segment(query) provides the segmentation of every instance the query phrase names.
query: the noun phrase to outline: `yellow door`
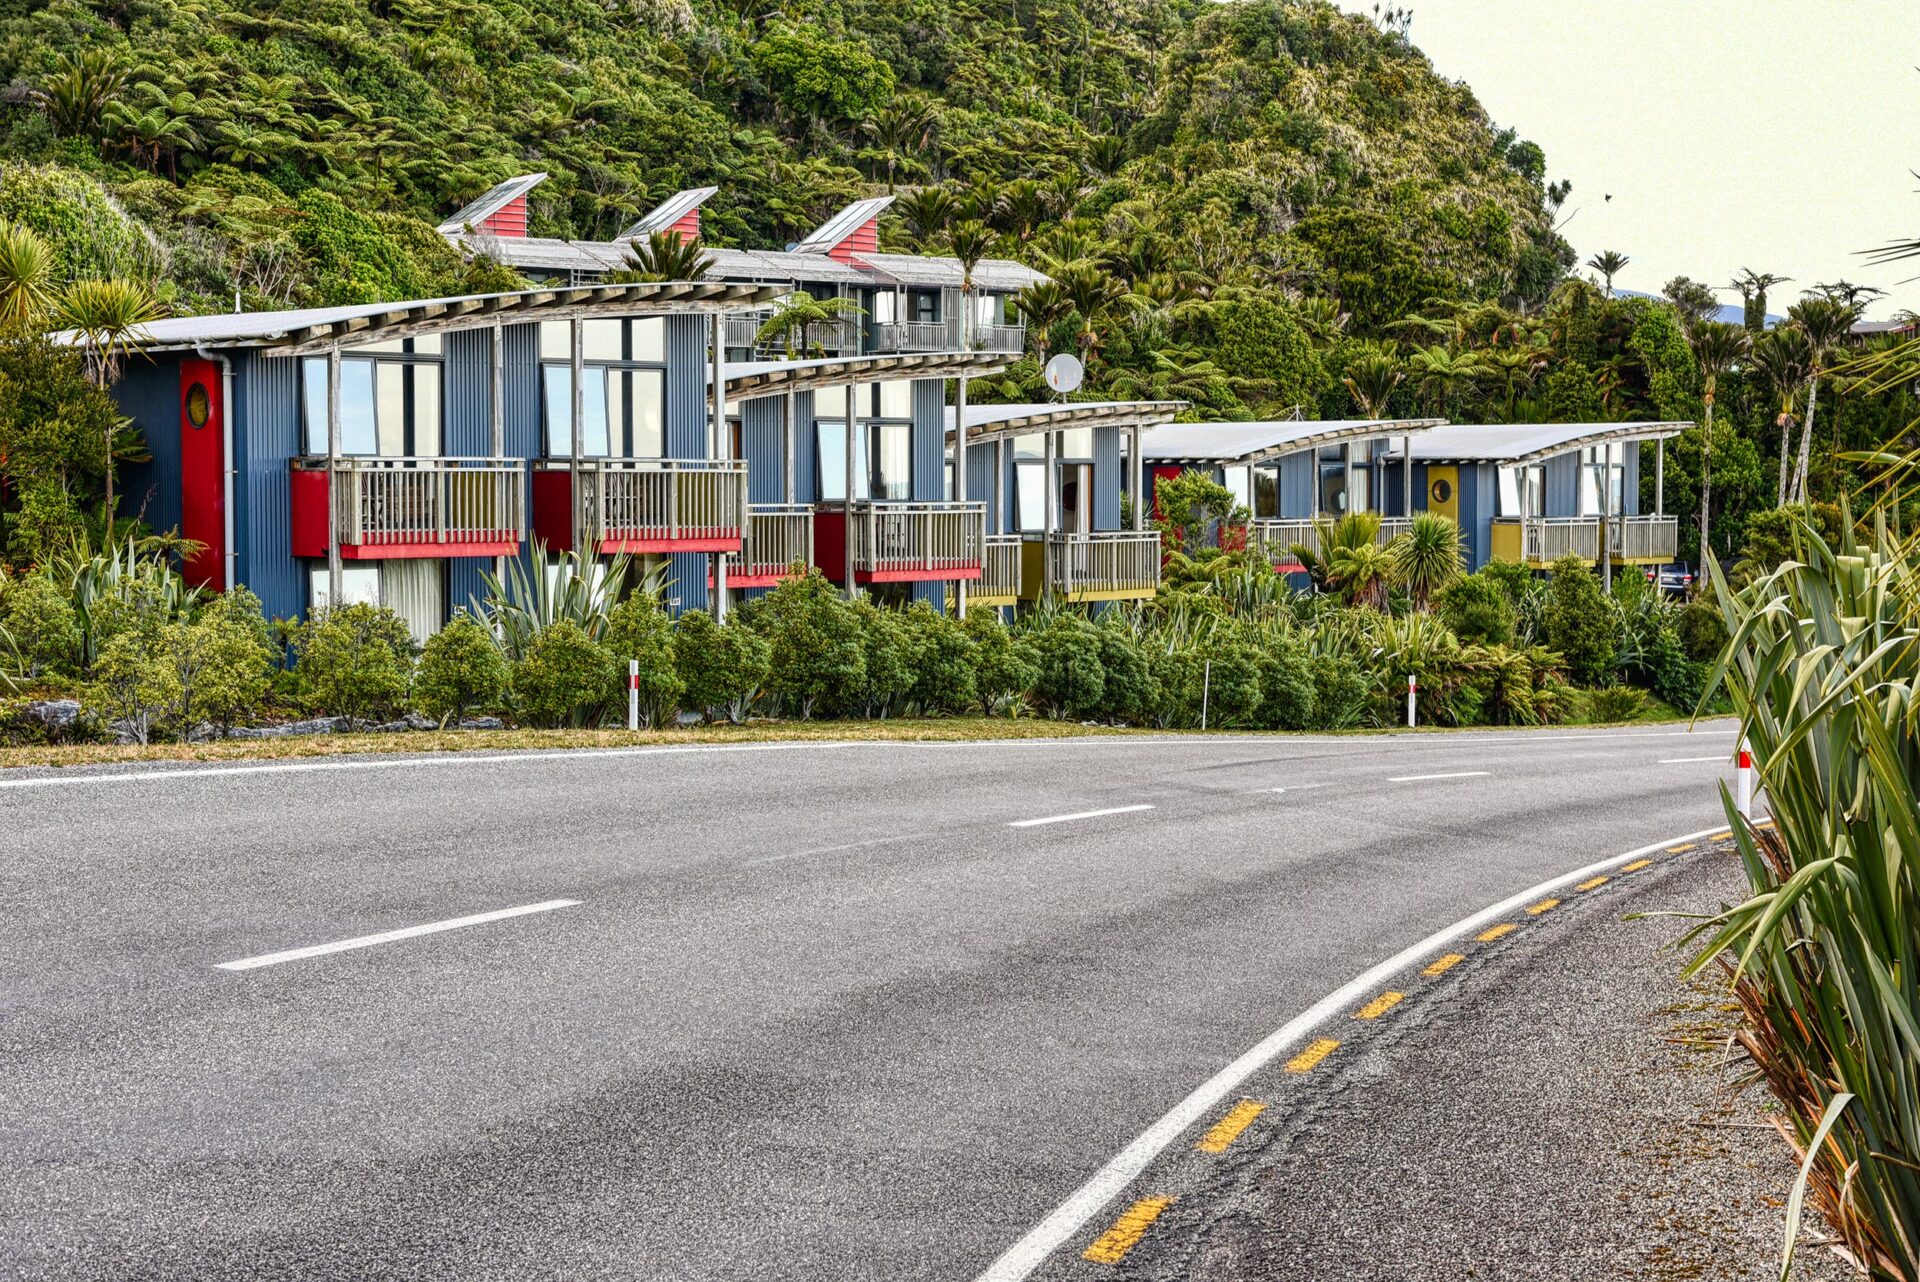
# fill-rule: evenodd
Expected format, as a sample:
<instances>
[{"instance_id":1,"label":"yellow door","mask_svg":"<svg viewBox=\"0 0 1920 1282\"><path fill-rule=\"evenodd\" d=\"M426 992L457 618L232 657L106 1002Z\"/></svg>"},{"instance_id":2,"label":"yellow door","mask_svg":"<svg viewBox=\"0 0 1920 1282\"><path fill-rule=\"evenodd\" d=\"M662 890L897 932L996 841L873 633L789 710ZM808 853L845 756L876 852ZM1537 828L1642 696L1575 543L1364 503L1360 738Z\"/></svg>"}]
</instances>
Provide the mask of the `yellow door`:
<instances>
[{"instance_id":1,"label":"yellow door","mask_svg":"<svg viewBox=\"0 0 1920 1282\"><path fill-rule=\"evenodd\" d=\"M1427 468L1426 510L1446 517L1458 524L1458 467L1433 465Z\"/></svg>"}]
</instances>

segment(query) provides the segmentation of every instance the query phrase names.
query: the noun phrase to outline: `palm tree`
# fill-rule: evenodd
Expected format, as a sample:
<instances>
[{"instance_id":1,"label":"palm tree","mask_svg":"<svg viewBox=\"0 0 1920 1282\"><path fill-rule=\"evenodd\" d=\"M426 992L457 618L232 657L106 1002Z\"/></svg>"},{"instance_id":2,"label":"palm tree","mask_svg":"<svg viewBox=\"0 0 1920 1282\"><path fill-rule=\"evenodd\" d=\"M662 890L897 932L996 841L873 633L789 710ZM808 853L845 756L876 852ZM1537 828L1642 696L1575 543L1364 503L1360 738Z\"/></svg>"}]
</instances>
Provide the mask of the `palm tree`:
<instances>
[{"instance_id":1,"label":"palm tree","mask_svg":"<svg viewBox=\"0 0 1920 1282\"><path fill-rule=\"evenodd\" d=\"M697 237L686 237L669 229L649 233L644 240L636 239L629 244L624 268L608 278L615 283L676 281L697 281L707 277L711 264Z\"/></svg>"},{"instance_id":2,"label":"palm tree","mask_svg":"<svg viewBox=\"0 0 1920 1282\"><path fill-rule=\"evenodd\" d=\"M1752 339L1741 326L1719 321L1704 321L1696 325L1690 337L1694 355L1703 376L1704 423L1699 527L1702 565L1710 549L1710 501L1714 414L1718 377L1746 357L1752 346Z\"/></svg>"},{"instance_id":3,"label":"palm tree","mask_svg":"<svg viewBox=\"0 0 1920 1282\"><path fill-rule=\"evenodd\" d=\"M1416 347L1410 357L1410 364L1419 381L1420 390L1428 399L1429 409L1437 416L1444 415L1459 389L1469 386L1487 370L1476 351L1451 349L1438 343L1426 348Z\"/></svg>"},{"instance_id":4,"label":"palm tree","mask_svg":"<svg viewBox=\"0 0 1920 1282\"><path fill-rule=\"evenodd\" d=\"M1077 339L1083 364L1089 366L1104 340L1113 312L1133 305L1136 300L1123 281L1090 263L1072 265L1059 273L1058 282L1078 318L1079 324Z\"/></svg>"},{"instance_id":5,"label":"palm tree","mask_svg":"<svg viewBox=\"0 0 1920 1282\"><path fill-rule=\"evenodd\" d=\"M1807 371L1809 349L1804 331L1794 325L1776 327L1754 341L1749 364L1764 380L1779 406L1774 422L1780 433L1779 461L1776 506L1785 506L1789 471L1790 444L1796 397Z\"/></svg>"},{"instance_id":6,"label":"palm tree","mask_svg":"<svg viewBox=\"0 0 1920 1282\"><path fill-rule=\"evenodd\" d=\"M1316 296L1302 300L1297 306L1297 317L1300 325L1321 348L1331 347L1344 334L1351 319L1351 313L1340 311L1339 300L1330 297Z\"/></svg>"},{"instance_id":7,"label":"palm tree","mask_svg":"<svg viewBox=\"0 0 1920 1282\"><path fill-rule=\"evenodd\" d=\"M1361 510L1332 518L1322 518L1314 523L1314 547L1296 543L1289 550L1292 557L1307 573L1315 587L1323 590L1341 588L1352 579L1336 579L1336 564L1355 570L1367 568L1364 577L1368 584L1391 573L1391 566L1385 564L1362 567L1360 563L1369 558L1362 548L1385 552L1379 548L1380 513Z\"/></svg>"},{"instance_id":8,"label":"palm tree","mask_svg":"<svg viewBox=\"0 0 1920 1282\"><path fill-rule=\"evenodd\" d=\"M1505 390L1505 417L1512 422L1517 399L1521 389L1531 384L1547 360L1547 349L1528 345L1493 349L1483 354L1483 360L1491 374L1499 378Z\"/></svg>"},{"instance_id":9,"label":"palm tree","mask_svg":"<svg viewBox=\"0 0 1920 1282\"><path fill-rule=\"evenodd\" d=\"M888 194L894 193L897 165L904 158L916 157L930 145L937 120L933 105L925 99L896 99L874 117L864 122L862 128L885 155Z\"/></svg>"},{"instance_id":10,"label":"palm tree","mask_svg":"<svg viewBox=\"0 0 1920 1282\"><path fill-rule=\"evenodd\" d=\"M1364 419L1383 418L1390 397L1406 376L1397 359L1387 351L1375 350L1359 357L1350 364L1342 381Z\"/></svg>"},{"instance_id":11,"label":"palm tree","mask_svg":"<svg viewBox=\"0 0 1920 1282\"><path fill-rule=\"evenodd\" d=\"M1384 609L1396 571L1394 556L1376 541L1349 543L1336 549L1326 559L1327 582L1351 604Z\"/></svg>"},{"instance_id":12,"label":"palm tree","mask_svg":"<svg viewBox=\"0 0 1920 1282\"><path fill-rule=\"evenodd\" d=\"M1772 286L1787 282L1791 279L1769 273L1758 273L1744 267L1728 286L1741 294L1743 301L1743 323L1750 332L1757 334L1764 330L1768 291Z\"/></svg>"},{"instance_id":13,"label":"palm tree","mask_svg":"<svg viewBox=\"0 0 1920 1282\"><path fill-rule=\"evenodd\" d=\"M972 350L975 341L972 334L974 277L978 264L991 253L997 244L998 237L982 224L969 221L953 226L948 237L948 247L952 256L959 261L962 273L960 305L962 309L960 339L962 350Z\"/></svg>"},{"instance_id":14,"label":"palm tree","mask_svg":"<svg viewBox=\"0 0 1920 1282\"><path fill-rule=\"evenodd\" d=\"M1683 328L1690 332L1718 310L1719 304L1712 288L1683 275L1669 280L1663 288L1663 295L1675 308L1680 315Z\"/></svg>"},{"instance_id":15,"label":"palm tree","mask_svg":"<svg viewBox=\"0 0 1920 1282\"><path fill-rule=\"evenodd\" d=\"M1041 363L1045 363L1051 352L1051 335L1054 328L1071 316L1074 304L1057 281L1043 280L1028 286L1013 298L1013 307L1025 322L1029 341Z\"/></svg>"},{"instance_id":16,"label":"palm tree","mask_svg":"<svg viewBox=\"0 0 1920 1282\"><path fill-rule=\"evenodd\" d=\"M1411 592L1417 610L1428 610L1433 595L1464 572L1466 557L1458 529L1453 521L1438 513L1423 512L1413 516L1408 529L1393 540L1387 549L1393 576Z\"/></svg>"},{"instance_id":17,"label":"palm tree","mask_svg":"<svg viewBox=\"0 0 1920 1282\"><path fill-rule=\"evenodd\" d=\"M1828 362L1851 329L1858 316L1853 308L1833 298L1811 297L1789 309L1790 320L1805 334L1807 345L1806 369L1808 382L1807 411L1802 430L1789 502L1806 503L1812 434L1814 430L1819 384Z\"/></svg>"},{"instance_id":18,"label":"palm tree","mask_svg":"<svg viewBox=\"0 0 1920 1282\"><path fill-rule=\"evenodd\" d=\"M1609 250L1596 254L1590 258L1585 265L1602 276L1605 286L1606 296L1611 299L1614 295L1614 277L1629 265L1630 260L1627 256L1616 251Z\"/></svg>"},{"instance_id":19,"label":"palm tree","mask_svg":"<svg viewBox=\"0 0 1920 1282\"><path fill-rule=\"evenodd\" d=\"M106 387L116 378L122 361L143 338L145 325L166 315L164 310L145 284L118 278L112 279L84 279L71 283L57 301L53 320L58 327L75 331L84 342L87 373L97 386ZM114 507L114 435L123 422L115 415L106 435L105 509L110 533Z\"/></svg>"},{"instance_id":20,"label":"palm tree","mask_svg":"<svg viewBox=\"0 0 1920 1282\"><path fill-rule=\"evenodd\" d=\"M31 91L31 98L48 117L56 133L64 136L97 133L102 125L105 106L126 83L126 73L114 53L104 48L97 47L59 55L56 59L54 73L43 87Z\"/></svg>"},{"instance_id":21,"label":"palm tree","mask_svg":"<svg viewBox=\"0 0 1920 1282\"><path fill-rule=\"evenodd\" d=\"M899 196L893 207L903 216L918 242L923 244L933 240L944 231L957 215L957 203L950 193L940 187L924 187Z\"/></svg>"},{"instance_id":22,"label":"palm tree","mask_svg":"<svg viewBox=\"0 0 1920 1282\"><path fill-rule=\"evenodd\" d=\"M24 225L0 223L0 324L20 325L46 311L53 303L54 258L50 247L37 233Z\"/></svg>"}]
</instances>

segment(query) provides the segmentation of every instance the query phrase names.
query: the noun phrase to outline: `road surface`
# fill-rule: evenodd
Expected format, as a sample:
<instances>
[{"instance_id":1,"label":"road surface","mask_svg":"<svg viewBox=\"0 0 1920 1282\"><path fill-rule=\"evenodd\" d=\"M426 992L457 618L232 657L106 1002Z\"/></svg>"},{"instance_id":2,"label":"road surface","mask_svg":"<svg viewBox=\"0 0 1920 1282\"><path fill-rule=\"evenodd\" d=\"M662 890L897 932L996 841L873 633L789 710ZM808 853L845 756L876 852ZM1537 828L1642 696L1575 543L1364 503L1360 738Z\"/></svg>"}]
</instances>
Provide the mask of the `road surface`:
<instances>
[{"instance_id":1,"label":"road surface","mask_svg":"<svg viewBox=\"0 0 1920 1282\"><path fill-rule=\"evenodd\" d=\"M974 1279L1203 1081L1369 966L1511 894L1610 854L1715 824L1734 734L1724 721L1695 729L1437 733L1413 736L1104 738L988 744L790 745L0 775L0 1277L75 1279ZM1106 1226L1111 1206L1065 1243L1070 1258Z\"/></svg>"}]
</instances>

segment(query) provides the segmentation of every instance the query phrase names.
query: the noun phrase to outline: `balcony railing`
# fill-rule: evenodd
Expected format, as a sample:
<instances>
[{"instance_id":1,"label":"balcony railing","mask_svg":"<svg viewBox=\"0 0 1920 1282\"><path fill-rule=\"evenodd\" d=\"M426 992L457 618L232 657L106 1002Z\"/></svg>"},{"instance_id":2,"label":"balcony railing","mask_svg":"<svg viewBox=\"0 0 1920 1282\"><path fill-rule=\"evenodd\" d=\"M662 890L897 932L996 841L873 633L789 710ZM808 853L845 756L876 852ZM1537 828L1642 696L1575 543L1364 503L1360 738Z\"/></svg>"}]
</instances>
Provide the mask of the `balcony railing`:
<instances>
[{"instance_id":1,"label":"balcony railing","mask_svg":"<svg viewBox=\"0 0 1920 1282\"><path fill-rule=\"evenodd\" d=\"M590 540L599 551L642 553L681 550L732 550L742 537L746 511L747 464L744 460L582 459L579 466L580 492L577 497Z\"/></svg>"},{"instance_id":2,"label":"balcony railing","mask_svg":"<svg viewBox=\"0 0 1920 1282\"><path fill-rule=\"evenodd\" d=\"M1318 527L1314 521L1282 518L1258 518L1249 523L1249 537L1251 542L1265 551L1275 564L1287 564L1293 561L1291 549L1296 544L1306 547L1318 557L1322 550ZM1375 542L1383 546L1411 528L1412 521L1407 518L1382 518Z\"/></svg>"},{"instance_id":3,"label":"balcony railing","mask_svg":"<svg viewBox=\"0 0 1920 1282\"><path fill-rule=\"evenodd\" d=\"M762 340L760 331L773 314L769 312L730 314L725 321L725 345L730 348L749 348L761 357L778 358L786 356L789 342L797 356L805 357L815 348L831 352L845 352L856 340L856 329L849 320L840 320L813 325L803 333L799 330Z\"/></svg>"},{"instance_id":4,"label":"balcony railing","mask_svg":"<svg viewBox=\"0 0 1920 1282\"><path fill-rule=\"evenodd\" d=\"M887 322L872 326L872 339L875 351L884 353L903 352L934 352L946 350L957 343L944 322Z\"/></svg>"},{"instance_id":5,"label":"balcony railing","mask_svg":"<svg viewBox=\"0 0 1920 1282\"><path fill-rule=\"evenodd\" d=\"M1677 554L1678 538L1678 518L1662 516L1630 516L1615 518L1609 522L1609 536L1610 554L1613 559L1632 561L1672 561Z\"/></svg>"},{"instance_id":6,"label":"balcony railing","mask_svg":"<svg viewBox=\"0 0 1920 1282\"><path fill-rule=\"evenodd\" d=\"M978 578L982 570L985 538L985 504L970 502L856 502L849 513L848 530L855 573L872 581L908 580L915 578Z\"/></svg>"},{"instance_id":7,"label":"balcony railing","mask_svg":"<svg viewBox=\"0 0 1920 1282\"><path fill-rule=\"evenodd\" d=\"M1590 517L1558 518L1529 517L1525 518L1495 518L1495 527L1520 527L1521 560L1535 564L1548 564L1569 553L1588 561L1597 561L1600 548L1600 521Z\"/></svg>"},{"instance_id":8,"label":"balcony railing","mask_svg":"<svg viewBox=\"0 0 1920 1282\"><path fill-rule=\"evenodd\" d=\"M972 593L978 599L1012 602L1020 596L1023 584L1023 538L1017 534L990 534L985 536L982 576Z\"/></svg>"},{"instance_id":9,"label":"balcony railing","mask_svg":"<svg viewBox=\"0 0 1920 1282\"><path fill-rule=\"evenodd\" d=\"M335 460L328 484L341 546L358 557L492 555L517 549L526 534L525 465L518 459L445 457L351 458ZM303 460L296 466L300 472L322 478L329 472L326 460Z\"/></svg>"},{"instance_id":10,"label":"balcony railing","mask_svg":"<svg viewBox=\"0 0 1920 1282\"><path fill-rule=\"evenodd\" d=\"M997 324L975 326L970 337L972 346L977 350L993 353L1004 353L1019 354L1025 351L1025 331L1023 326Z\"/></svg>"},{"instance_id":11,"label":"balcony railing","mask_svg":"<svg viewBox=\"0 0 1920 1282\"><path fill-rule=\"evenodd\" d=\"M729 583L738 586L761 586L775 583L787 576L796 561L809 565L813 562L814 540L813 508L809 505L791 504L749 504L746 530L741 551L726 558Z\"/></svg>"},{"instance_id":12,"label":"balcony railing","mask_svg":"<svg viewBox=\"0 0 1920 1282\"><path fill-rule=\"evenodd\" d=\"M1157 591L1160 581L1161 559L1158 532L1108 531L1088 533L1058 533L1048 536L1046 551L1048 589L1068 599L1149 596Z\"/></svg>"}]
</instances>

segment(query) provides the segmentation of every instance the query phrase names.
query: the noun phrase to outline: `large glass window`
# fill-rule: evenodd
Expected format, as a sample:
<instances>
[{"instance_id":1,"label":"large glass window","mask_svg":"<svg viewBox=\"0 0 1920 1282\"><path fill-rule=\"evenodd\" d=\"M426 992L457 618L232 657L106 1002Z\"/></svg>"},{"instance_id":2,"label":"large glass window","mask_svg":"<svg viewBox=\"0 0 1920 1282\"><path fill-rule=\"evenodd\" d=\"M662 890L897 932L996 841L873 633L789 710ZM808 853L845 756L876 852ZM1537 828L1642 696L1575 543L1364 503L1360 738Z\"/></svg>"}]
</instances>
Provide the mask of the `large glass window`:
<instances>
[{"instance_id":1,"label":"large glass window","mask_svg":"<svg viewBox=\"0 0 1920 1282\"><path fill-rule=\"evenodd\" d=\"M1058 435L1057 457L1061 459L1084 460L1092 460L1094 451L1094 432L1091 426L1062 430Z\"/></svg>"},{"instance_id":2,"label":"large glass window","mask_svg":"<svg viewBox=\"0 0 1920 1282\"><path fill-rule=\"evenodd\" d=\"M1254 516L1264 518L1276 518L1280 516L1278 474L1272 467L1255 467L1253 471L1253 500L1251 510Z\"/></svg>"},{"instance_id":3,"label":"large glass window","mask_svg":"<svg viewBox=\"0 0 1920 1282\"><path fill-rule=\"evenodd\" d=\"M1618 516L1623 511L1624 489L1624 463L1606 447L1590 447L1581 451L1579 474L1579 516L1600 516L1606 511ZM1602 486L1604 482L1609 503L1602 509Z\"/></svg>"},{"instance_id":4,"label":"large glass window","mask_svg":"<svg viewBox=\"0 0 1920 1282\"><path fill-rule=\"evenodd\" d=\"M341 604L348 605L359 603L380 604L380 567L376 564L345 564L342 568L342 585ZM330 603L330 575L328 567L323 564L309 569L309 607L311 611L326 609Z\"/></svg>"},{"instance_id":5,"label":"large glass window","mask_svg":"<svg viewBox=\"0 0 1920 1282\"><path fill-rule=\"evenodd\" d=\"M440 341L437 337L392 341L355 348L356 355L342 357L340 395L340 452L347 456L432 457L441 453L443 436L442 371L439 359ZM301 363L304 449L311 456L328 454L327 358L307 357Z\"/></svg>"},{"instance_id":6,"label":"large glass window","mask_svg":"<svg viewBox=\"0 0 1920 1282\"><path fill-rule=\"evenodd\" d=\"M666 453L665 422L664 320L593 319L582 322L583 384L581 435L583 457L659 458ZM571 323L542 321L540 329L546 452L550 458L568 458L572 451L572 408Z\"/></svg>"},{"instance_id":7,"label":"large glass window","mask_svg":"<svg viewBox=\"0 0 1920 1282\"><path fill-rule=\"evenodd\" d=\"M1252 511L1253 499L1252 467L1236 466L1224 468L1224 485L1234 497L1235 503Z\"/></svg>"},{"instance_id":8,"label":"large glass window","mask_svg":"<svg viewBox=\"0 0 1920 1282\"><path fill-rule=\"evenodd\" d=\"M1020 462L1015 465L1016 515L1017 529L1023 532L1038 532L1045 527L1045 466L1043 462Z\"/></svg>"},{"instance_id":9,"label":"large glass window","mask_svg":"<svg viewBox=\"0 0 1920 1282\"><path fill-rule=\"evenodd\" d=\"M818 419L816 423L816 454L821 502L840 502L845 500L847 471L845 421L836 419ZM854 467L855 501L869 499L870 474L867 463L867 441L864 435L856 433Z\"/></svg>"}]
</instances>

